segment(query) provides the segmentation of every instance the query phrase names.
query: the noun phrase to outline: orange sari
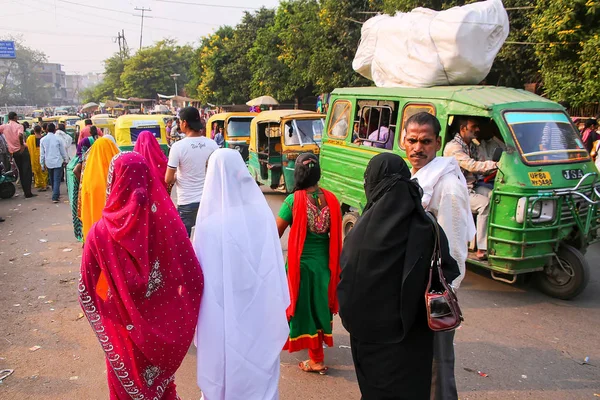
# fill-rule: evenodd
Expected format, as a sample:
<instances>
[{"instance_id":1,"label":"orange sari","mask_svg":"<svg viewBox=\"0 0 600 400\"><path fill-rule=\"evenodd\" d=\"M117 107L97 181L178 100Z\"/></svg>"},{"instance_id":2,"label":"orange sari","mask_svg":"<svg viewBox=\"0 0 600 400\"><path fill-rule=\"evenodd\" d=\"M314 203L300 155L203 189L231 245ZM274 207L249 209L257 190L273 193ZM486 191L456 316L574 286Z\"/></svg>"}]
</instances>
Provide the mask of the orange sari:
<instances>
[{"instance_id":1,"label":"orange sari","mask_svg":"<svg viewBox=\"0 0 600 400\"><path fill-rule=\"evenodd\" d=\"M89 150L85 162L81 180L79 201L80 207L80 217L83 226L82 230L84 242L89 231L94 223L101 219L106 200L107 179L110 163L113 157L120 152L113 142L105 138L99 138Z\"/></svg>"}]
</instances>

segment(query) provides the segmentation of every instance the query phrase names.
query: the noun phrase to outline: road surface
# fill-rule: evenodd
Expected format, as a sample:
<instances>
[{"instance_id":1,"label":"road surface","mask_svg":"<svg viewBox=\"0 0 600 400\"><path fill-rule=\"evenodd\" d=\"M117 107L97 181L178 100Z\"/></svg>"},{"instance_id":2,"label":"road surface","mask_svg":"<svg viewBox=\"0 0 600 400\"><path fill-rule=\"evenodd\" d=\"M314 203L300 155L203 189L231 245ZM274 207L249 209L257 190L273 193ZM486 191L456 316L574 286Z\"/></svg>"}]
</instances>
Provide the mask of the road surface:
<instances>
[{"instance_id":1,"label":"road surface","mask_svg":"<svg viewBox=\"0 0 600 400\"><path fill-rule=\"evenodd\" d=\"M9 200L0 200L0 213L6 220L0 227L0 369L14 369L14 373L0 384L0 399L91 399L107 399L106 370L103 353L86 319L81 317L76 285L81 257L81 245L73 239L69 203L51 204L49 191L33 199L25 199L19 189L20 196ZM593 270L588 289L574 301L563 301L552 299L527 286L513 286L493 281L485 271L469 269L459 294L466 321L456 335L456 376L461 399L593 399L600 394L600 245L590 249L586 256ZM336 399L360 399L351 358L348 335L337 318L334 323L334 348L326 350L326 360L331 372L326 376L302 373L297 367L298 362L307 358L306 353L282 354L280 393L283 400ZM193 345L175 378L181 399L197 399L201 396L195 380L196 357ZM265 193L275 214L285 197L281 194ZM284 237L282 243L285 251L287 244ZM589 356L589 364L582 363Z\"/></svg>"}]
</instances>

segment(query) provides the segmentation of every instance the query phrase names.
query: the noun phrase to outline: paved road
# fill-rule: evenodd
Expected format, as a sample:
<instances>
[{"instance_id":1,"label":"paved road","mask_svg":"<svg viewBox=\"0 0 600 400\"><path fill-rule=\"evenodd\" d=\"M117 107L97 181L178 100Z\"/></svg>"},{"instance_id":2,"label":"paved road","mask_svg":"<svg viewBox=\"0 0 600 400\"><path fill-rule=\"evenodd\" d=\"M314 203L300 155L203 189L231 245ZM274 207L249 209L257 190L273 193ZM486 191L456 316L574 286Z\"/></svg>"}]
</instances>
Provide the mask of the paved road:
<instances>
[{"instance_id":1,"label":"paved road","mask_svg":"<svg viewBox=\"0 0 600 400\"><path fill-rule=\"evenodd\" d=\"M16 371L0 385L0 399L106 399L105 365L102 352L86 320L78 318L81 311L77 302L76 284L81 256L81 248L72 236L69 205L65 203L51 204L49 192L34 199L15 198L0 201L0 215L8 219L0 225L0 369L10 368ZM491 280L487 272L470 269L459 293L466 320L456 336L457 378L461 399L593 399L600 391L600 247L589 249L587 257L593 269L589 287L578 299L566 302L549 298L526 286L514 287ZM298 370L296 364L307 356L302 353L282 355L281 398L285 400L330 399L359 399L359 395L352 365L348 336L337 319L334 324L335 347L326 351L327 362L331 367L329 376L308 375ZM200 394L195 383L195 351L192 346L177 376L178 391L183 399L198 399ZM267 192L266 197L275 214L285 197ZM580 365L586 356L590 356L590 365ZM487 373L488 377L481 377L476 371ZM42 346L39 350L31 351L32 346Z\"/></svg>"}]
</instances>

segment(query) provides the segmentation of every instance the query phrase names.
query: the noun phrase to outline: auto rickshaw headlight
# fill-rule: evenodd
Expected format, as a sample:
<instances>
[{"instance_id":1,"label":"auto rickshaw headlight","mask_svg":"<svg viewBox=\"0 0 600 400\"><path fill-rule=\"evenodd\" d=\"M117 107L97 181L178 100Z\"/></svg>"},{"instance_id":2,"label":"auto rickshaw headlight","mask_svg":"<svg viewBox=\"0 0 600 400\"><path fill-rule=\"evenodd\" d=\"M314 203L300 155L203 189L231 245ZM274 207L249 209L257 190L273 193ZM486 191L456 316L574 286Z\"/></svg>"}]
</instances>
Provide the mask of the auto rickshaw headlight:
<instances>
[{"instance_id":1,"label":"auto rickshaw headlight","mask_svg":"<svg viewBox=\"0 0 600 400\"><path fill-rule=\"evenodd\" d=\"M539 200L529 199L528 203L526 196L519 199L517 206L516 217L517 223L523 223L526 218L526 206L529 205L528 213L531 219L531 222L536 224L541 223L549 222L553 221L556 215L556 200Z\"/></svg>"}]
</instances>

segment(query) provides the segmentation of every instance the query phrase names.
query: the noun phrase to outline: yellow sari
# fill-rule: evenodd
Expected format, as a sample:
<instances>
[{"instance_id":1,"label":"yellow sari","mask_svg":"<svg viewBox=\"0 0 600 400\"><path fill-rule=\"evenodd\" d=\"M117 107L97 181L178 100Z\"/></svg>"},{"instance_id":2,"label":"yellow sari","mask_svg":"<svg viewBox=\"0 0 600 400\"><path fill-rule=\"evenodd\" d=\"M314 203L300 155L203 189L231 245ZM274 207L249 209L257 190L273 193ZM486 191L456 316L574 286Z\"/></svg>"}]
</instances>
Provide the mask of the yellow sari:
<instances>
[{"instance_id":1,"label":"yellow sari","mask_svg":"<svg viewBox=\"0 0 600 400\"><path fill-rule=\"evenodd\" d=\"M82 232L84 241L92 225L101 218L106 199L107 179L110 163L113 157L120 152L113 142L105 138L100 138L95 141L93 146L89 149L82 172L79 201L80 209L80 218L82 222Z\"/></svg>"},{"instance_id":2,"label":"yellow sari","mask_svg":"<svg viewBox=\"0 0 600 400\"><path fill-rule=\"evenodd\" d=\"M34 184L35 188L46 189L48 185L48 174L47 170L43 172L40 162L40 147L36 145L36 138L34 134L32 134L27 138L26 143L30 156L30 160L33 173L34 177Z\"/></svg>"}]
</instances>

